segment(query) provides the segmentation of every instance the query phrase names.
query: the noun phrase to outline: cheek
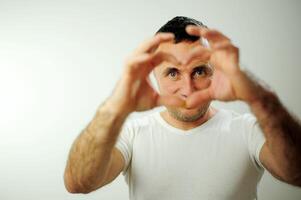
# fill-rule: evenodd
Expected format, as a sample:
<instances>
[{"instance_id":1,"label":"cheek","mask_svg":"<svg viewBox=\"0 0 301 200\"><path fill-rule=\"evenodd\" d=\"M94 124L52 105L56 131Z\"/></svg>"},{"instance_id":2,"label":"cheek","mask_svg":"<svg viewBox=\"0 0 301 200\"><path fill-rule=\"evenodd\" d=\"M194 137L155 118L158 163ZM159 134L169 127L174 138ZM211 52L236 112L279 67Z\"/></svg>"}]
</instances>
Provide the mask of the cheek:
<instances>
[{"instance_id":1,"label":"cheek","mask_svg":"<svg viewBox=\"0 0 301 200\"><path fill-rule=\"evenodd\" d=\"M161 84L161 90L162 94L172 94L176 93L176 92L179 88L179 83L177 81L173 81L166 79L167 80L162 80L160 86Z\"/></svg>"},{"instance_id":2,"label":"cheek","mask_svg":"<svg viewBox=\"0 0 301 200\"><path fill-rule=\"evenodd\" d=\"M166 79L164 81L164 79L160 81L160 86L162 95L163 94L174 94L182 88L185 83L181 81L174 81ZM196 91L208 88L210 86L211 82L211 78L204 78L199 80L198 80L194 82L194 86Z\"/></svg>"},{"instance_id":3,"label":"cheek","mask_svg":"<svg viewBox=\"0 0 301 200\"><path fill-rule=\"evenodd\" d=\"M196 89L199 90L205 89L209 87L211 83L211 79L210 78L206 78L199 81L196 81L195 84Z\"/></svg>"}]
</instances>

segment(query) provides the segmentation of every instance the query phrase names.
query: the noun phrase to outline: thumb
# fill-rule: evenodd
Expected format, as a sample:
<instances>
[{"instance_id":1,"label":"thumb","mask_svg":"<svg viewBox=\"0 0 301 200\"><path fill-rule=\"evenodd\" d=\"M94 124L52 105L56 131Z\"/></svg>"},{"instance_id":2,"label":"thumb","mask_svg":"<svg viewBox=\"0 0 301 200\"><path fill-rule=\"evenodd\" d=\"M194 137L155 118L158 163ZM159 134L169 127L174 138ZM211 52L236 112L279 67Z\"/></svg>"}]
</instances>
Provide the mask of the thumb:
<instances>
[{"instance_id":1,"label":"thumb","mask_svg":"<svg viewBox=\"0 0 301 200\"><path fill-rule=\"evenodd\" d=\"M189 108L193 108L199 105L209 101L213 99L212 98L210 94L210 89L208 88L203 90L202 90L194 93L187 98L186 101L186 107Z\"/></svg>"},{"instance_id":2,"label":"thumb","mask_svg":"<svg viewBox=\"0 0 301 200\"><path fill-rule=\"evenodd\" d=\"M185 101L177 97L169 95L161 95L157 94L156 105L156 106L160 106L164 105L162 106L175 107L184 107L185 105Z\"/></svg>"}]
</instances>

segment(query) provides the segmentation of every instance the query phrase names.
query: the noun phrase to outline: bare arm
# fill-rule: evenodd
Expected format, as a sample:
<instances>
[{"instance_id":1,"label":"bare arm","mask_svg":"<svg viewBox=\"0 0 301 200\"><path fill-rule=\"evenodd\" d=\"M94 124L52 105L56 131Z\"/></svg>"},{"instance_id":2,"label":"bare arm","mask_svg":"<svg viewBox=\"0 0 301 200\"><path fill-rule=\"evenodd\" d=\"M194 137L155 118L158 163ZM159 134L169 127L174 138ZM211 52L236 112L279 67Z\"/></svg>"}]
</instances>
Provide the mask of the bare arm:
<instances>
[{"instance_id":1,"label":"bare arm","mask_svg":"<svg viewBox=\"0 0 301 200\"><path fill-rule=\"evenodd\" d=\"M266 138L266 142L263 147L260 153L260 160L268 171L278 179L297 186L301 186L301 125L297 118L292 116L281 103L275 93L272 92L257 80L251 76L249 72L240 69L239 62L239 51L238 47L234 46L229 38L217 30L207 29L193 26L189 26L186 30L189 34L196 36L201 36L208 39L211 48L210 64L215 67L215 71L213 75L211 84L208 88L191 95L186 102L186 106L191 107L210 100L217 100L226 101L241 100L247 103L256 117ZM186 60L186 64L194 58L207 52L208 50L199 47L195 47L195 51L191 50L191 54Z\"/></svg>"},{"instance_id":2,"label":"bare arm","mask_svg":"<svg viewBox=\"0 0 301 200\"><path fill-rule=\"evenodd\" d=\"M263 147L260 153L260 160L270 173L277 178L290 184L301 186L301 125L298 119L287 111L278 98L275 93L272 92L258 83L258 81L253 80L254 86L256 89L256 99L249 103L251 110L255 115L266 138L266 142Z\"/></svg>"},{"instance_id":3,"label":"bare arm","mask_svg":"<svg viewBox=\"0 0 301 200\"><path fill-rule=\"evenodd\" d=\"M154 107L162 104L175 106L184 102L176 98L159 96L151 86L147 78L152 69L162 62L167 61L174 64L178 64L177 60L174 56L155 52L154 50L158 47L160 43L170 41L175 37L171 34L163 33L158 34L142 44L127 61L125 65L124 71L113 92L109 98L98 110L93 120L89 123L87 127L77 138L71 148L64 176L65 185L68 191L72 193L88 193L106 184L114 179L121 171L124 165L124 161L120 152L114 146L117 140L121 128L126 118L131 112L148 110Z\"/></svg>"},{"instance_id":4,"label":"bare arm","mask_svg":"<svg viewBox=\"0 0 301 200\"><path fill-rule=\"evenodd\" d=\"M120 129L126 118L127 114L114 109L107 101L102 105L101 105L94 118L83 131L74 142L70 151L69 158L66 167L64 179L66 187L69 192L76 193L80 192L83 193L88 193L104 185L107 178L108 169L115 167L113 177L116 177L120 172L124 163L121 162L120 156L117 151L113 151ZM111 166L112 162L118 162L117 166ZM115 157L119 156L119 159L111 159L115 156Z\"/></svg>"},{"instance_id":5,"label":"bare arm","mask_svg":"<svg viewBox=\"0 0 301 200\"><path fill-rule=\"evenodd\" d=\"M287 109L282 104L276 94L269 89L265 84L258 80L249 72L245 70L241 70L234 76L238 78L235 81L241 90L239 99L245 101L250 107L257 119L266 139L266 141L261 150L259 158L266 169L276 178L280 180L296 186L301 186L301 123L296 117L289 113Z\"/></svg>"}]
</instances>

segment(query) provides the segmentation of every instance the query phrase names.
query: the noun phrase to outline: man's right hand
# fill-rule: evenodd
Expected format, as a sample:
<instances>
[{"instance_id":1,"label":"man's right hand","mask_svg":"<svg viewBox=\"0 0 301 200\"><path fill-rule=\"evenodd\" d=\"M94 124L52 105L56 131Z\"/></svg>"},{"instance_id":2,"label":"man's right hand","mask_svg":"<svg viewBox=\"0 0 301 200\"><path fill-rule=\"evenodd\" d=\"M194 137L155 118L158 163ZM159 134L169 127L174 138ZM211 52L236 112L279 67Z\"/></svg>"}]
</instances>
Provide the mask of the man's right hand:
<instances>
[{"instance_id":1,"label":"man's right hand","mask_svg":"<svg viewBox=\"0 0 301 200\"><path fill-rule=\"evenodd\" d=\"M150 81L148 76L153 69L161 63L165 61L171 63L175 65L179 65L181 63L173 55L157 51L156 51L159 45L164 42L168 42L174 40L174 35L171 33L159 33L143 43L129 56L125 63L124 71L121 78L116 85L112 95L110 97L108 102L113 108L128 114L135 111L143 111L151 109L157 106L163 105L170 106L180 106L184 105L184 101L174 96L160 96L154 89L151 85Z\"/></svg>"},{"instance_id":2,"label":"man's right hand","mask_svg":"<svg viewBox=\"0 0 301 200\"><path fill-rule=\"evenodd\" d=\"M172 63L176 65L179 63L174 56L155 51L161 43L173 40L173 34L158 34L149 40L145 42L127 59L122 76L115 88L112 95L107 99L106 103L99 108L94 118L83 132L77 138L71 148L65 171L64 179L67 190L72 193L87 193L101 187L115 179L124 167L124 163L122 159L122 155L114 146L119 133L127 115L134 111L142 111L147 110L159 105L177 106L182 103L182 100L176 98L160 96L151 86L148 76L151 71L157 66L164 61Z\"/></svg>"}]
</instances>

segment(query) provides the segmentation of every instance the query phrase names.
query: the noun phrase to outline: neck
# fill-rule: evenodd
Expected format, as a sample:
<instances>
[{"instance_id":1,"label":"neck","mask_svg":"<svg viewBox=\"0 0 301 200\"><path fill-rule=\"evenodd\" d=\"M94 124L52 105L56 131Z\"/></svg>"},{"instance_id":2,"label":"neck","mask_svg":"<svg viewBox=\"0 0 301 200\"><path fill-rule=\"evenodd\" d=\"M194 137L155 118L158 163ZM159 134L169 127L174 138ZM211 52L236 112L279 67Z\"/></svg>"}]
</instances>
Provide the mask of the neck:
<instances>
[{"instance_id":1,"label":"neck","mask_svg":"<svg viewBox=\"0 0 301 200\"><path fill-rule=\"evenodd\" d=\"M207 121L216 114L217 110L214 108L210 106L203 116L198 119L198 120L191 122L179 121L181 120L176 119L172 116L171 116L167 110L164 111L160 113L160 114L164 120L172 126L176 128L184 130L188 130L196 127L199 126Z\"/></svg>"}]
</instances>

